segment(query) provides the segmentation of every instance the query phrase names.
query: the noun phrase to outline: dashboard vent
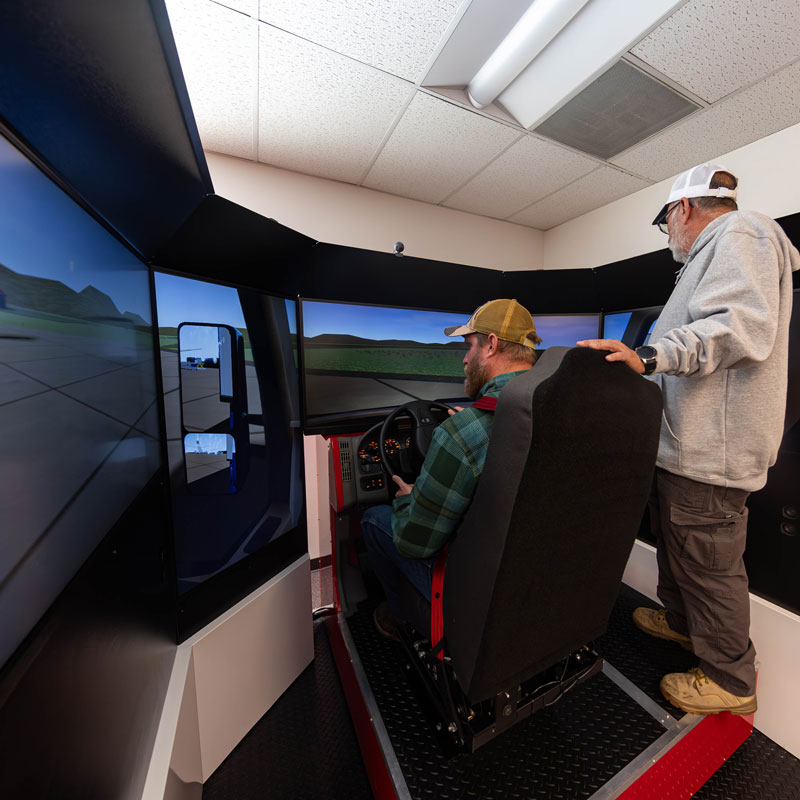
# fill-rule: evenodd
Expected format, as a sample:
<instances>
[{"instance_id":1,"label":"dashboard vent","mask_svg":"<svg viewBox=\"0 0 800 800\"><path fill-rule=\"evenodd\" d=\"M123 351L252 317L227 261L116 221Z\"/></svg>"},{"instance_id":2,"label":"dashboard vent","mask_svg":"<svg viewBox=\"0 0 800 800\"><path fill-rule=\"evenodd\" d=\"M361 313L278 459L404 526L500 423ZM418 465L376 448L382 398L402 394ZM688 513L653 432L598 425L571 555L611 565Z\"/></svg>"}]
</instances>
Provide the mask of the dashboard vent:
<instances>
[{"instance_id":1,"label":"dashboard vent","mask_svg":"<svg viewBox=\"0 0 800 800\"><path fill-rule=\"evenodd\" d=\"M352 468L351 445L350 440L343 437L339 439L339 445L341 473L343 483L352 481L353 477Z\"/></svg>"}]
</instances>

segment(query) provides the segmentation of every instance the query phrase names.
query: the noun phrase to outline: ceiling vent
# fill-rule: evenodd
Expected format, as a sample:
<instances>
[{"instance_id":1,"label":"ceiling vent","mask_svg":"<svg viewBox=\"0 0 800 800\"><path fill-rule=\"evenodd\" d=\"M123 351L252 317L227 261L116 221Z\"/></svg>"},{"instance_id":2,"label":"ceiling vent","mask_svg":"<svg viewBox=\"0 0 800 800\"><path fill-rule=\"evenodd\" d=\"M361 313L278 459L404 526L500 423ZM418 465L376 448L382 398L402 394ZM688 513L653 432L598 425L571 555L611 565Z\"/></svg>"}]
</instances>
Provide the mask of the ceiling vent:
<instances>
[{"instance_id":1,"label":"ceiling vent","mask_svg":"<svg viewBox=\"0 0 800 800\"><path fill-rule=\"evenodd\" d=\"M638 69L623 61L619 61L535 129L537 133L578 150L602 159L609 159L667 127L696 110L699 106Z\"/></svg>"}]
</instances>

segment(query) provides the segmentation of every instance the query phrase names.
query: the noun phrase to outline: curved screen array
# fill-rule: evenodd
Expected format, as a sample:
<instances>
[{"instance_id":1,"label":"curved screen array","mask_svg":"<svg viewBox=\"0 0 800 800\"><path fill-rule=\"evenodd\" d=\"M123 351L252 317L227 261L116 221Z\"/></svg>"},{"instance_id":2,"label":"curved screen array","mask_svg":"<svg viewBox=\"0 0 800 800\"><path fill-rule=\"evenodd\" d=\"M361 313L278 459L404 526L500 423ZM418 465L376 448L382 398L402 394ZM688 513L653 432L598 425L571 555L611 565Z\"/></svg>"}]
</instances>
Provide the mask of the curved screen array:
<instances>
[{"instance_id":1,"label":"curved screen array","mask_svg":"<svg viewBox=\"0 0 800 800\"><path fill-rule=\"evenodd\" d=\"M443 312L387 306L342 303L304 299L301 303L301 337L305 394L305 418L315 428L351 416L384 410L417 399L465 402L463 361L466 345L461 338L454 339L443 335L444 328L465 323L472 312ZM576 340L598 337L599 314L533 315L542 341L541 347L575 344Z\"/></svg>"},{"instance_id":2,"label":"curved screen array","mask_svg":"<svg viewBox=\"0 0 800 800\"><path fill-rule=\"evenodd\" d=\"M0 137L0 366L0 468L0 506L3 510L0 566L0 664L5 662L160 466L160 453L148 268L54 184L4 138Z\"/></svg>"}]
</instances>

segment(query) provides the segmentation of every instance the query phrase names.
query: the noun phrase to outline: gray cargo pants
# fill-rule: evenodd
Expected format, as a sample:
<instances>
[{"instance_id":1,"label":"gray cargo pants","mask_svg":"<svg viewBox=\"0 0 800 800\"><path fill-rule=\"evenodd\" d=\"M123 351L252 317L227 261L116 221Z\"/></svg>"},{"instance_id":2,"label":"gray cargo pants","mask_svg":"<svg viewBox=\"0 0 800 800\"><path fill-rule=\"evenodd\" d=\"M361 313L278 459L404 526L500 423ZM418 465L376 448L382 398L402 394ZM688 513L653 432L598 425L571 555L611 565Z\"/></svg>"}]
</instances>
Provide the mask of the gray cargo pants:
<instances>
[{"instance_id":1,"label":"gray cargo pants","mask_svg":"<svg viewBox=\"0 0 800 800\"><path fill-rule=\"evenodd\" d=\"M750 615L748 581L743 559L746 540L748 510L744 504L750 492L701 483L657 468L649 503L651 527L657 541L658 581L658 596L667 610L667 621L672 629L690 637L701 668L715 682L735 695L749 696L755 693L755 650L749 638Z\"/></svg>"}]
</instances>

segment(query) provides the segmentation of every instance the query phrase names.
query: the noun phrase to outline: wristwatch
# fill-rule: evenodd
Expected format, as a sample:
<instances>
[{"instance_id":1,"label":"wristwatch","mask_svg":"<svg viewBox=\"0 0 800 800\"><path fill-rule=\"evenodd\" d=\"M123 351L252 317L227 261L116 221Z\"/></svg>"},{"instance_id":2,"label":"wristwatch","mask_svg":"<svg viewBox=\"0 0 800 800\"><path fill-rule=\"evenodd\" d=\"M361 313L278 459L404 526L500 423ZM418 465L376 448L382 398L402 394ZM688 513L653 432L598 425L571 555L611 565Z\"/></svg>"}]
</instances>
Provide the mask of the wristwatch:
<instances>
[{"instance_id":1,"label":"wristwatch","mask_svg":"<svg viewBox=\"0 0 800 800\"><path fill-rule=\"evenodd\" d=\"M648 345L636 347L635 352L642 362L644 366L644 375L650 375L656 370L657 352L655 348Z\"/></svg>"}]
</instances>

